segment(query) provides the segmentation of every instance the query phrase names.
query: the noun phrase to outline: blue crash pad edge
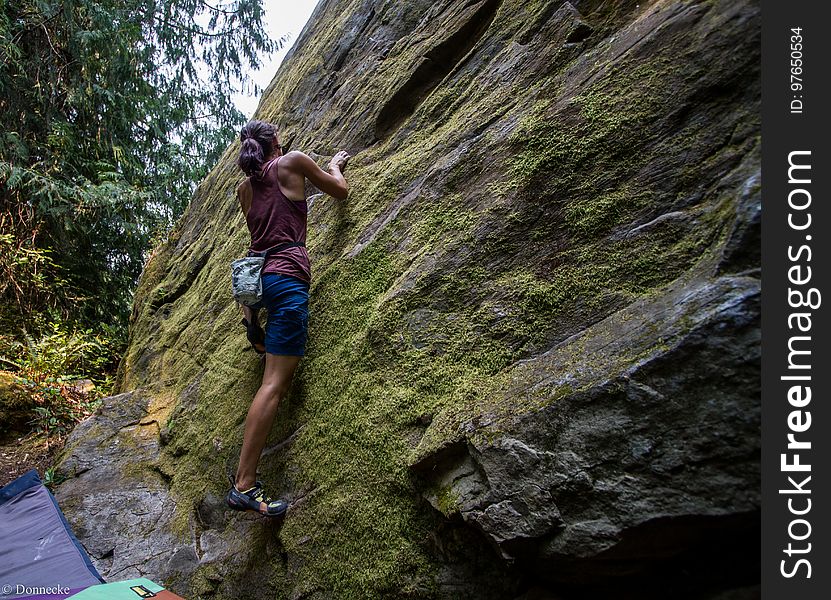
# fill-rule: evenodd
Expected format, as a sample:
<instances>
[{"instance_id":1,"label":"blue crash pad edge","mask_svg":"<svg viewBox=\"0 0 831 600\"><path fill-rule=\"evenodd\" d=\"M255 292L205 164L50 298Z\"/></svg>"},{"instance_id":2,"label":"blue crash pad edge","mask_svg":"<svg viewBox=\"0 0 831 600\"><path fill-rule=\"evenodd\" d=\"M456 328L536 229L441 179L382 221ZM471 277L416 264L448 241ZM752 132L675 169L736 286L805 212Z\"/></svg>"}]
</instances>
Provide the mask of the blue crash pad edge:
<instances>
[{"instance_id":1,"label":"blue crash pad edge","mask_svg":"<svg viewBox=\"0 0 831 600\"><path fill-rule=\"evenodd\" d=\"M31 488L43 485L36 469L31 469L13 481L0 488L0 506L21 493ZM106 583L93 565L89 556L74 534L69 524L61 510L53 494L46 487L46 490L59 517L70 539L78 551L90 573L102 583Z\"/></svg>"}]
</instances>

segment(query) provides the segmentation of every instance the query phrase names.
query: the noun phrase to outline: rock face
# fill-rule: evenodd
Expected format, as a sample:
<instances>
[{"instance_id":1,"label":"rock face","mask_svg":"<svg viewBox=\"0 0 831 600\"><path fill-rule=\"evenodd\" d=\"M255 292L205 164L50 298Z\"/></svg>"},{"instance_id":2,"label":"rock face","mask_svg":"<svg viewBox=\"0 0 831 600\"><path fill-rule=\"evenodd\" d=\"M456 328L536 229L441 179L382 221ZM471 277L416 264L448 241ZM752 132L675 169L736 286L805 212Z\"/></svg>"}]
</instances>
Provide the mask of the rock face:
<instances>
[{"instance_id":1,"label":"rock face","mask_svg":"<svg viewBox=\"0 0 831 600\"><path fill-rule=\"evenodd\" d=\"M249 347L230 293L229 262L243 253L249 236L233 194L242 177L234 165L236 143L199 187L184 218L148 262L135 297L130 344L119 378L121 389L67 443L58 500L105 577L150 576L188 598L561 598L636 597L743 598L758 595L760 515L759 265L760 181L760 26L758 2L584 2L323 0L264 95L257 117L279 124L284 145L324 157L344 148L354 155L346 174L352 190L345 203L310 192L309 246L313 267L309 346L289 397L281 406L261 464L261 479L292 502L281 524L226 511L222 500L237 458L247 407L263 371Z\"/></svg>"}]
</instances>

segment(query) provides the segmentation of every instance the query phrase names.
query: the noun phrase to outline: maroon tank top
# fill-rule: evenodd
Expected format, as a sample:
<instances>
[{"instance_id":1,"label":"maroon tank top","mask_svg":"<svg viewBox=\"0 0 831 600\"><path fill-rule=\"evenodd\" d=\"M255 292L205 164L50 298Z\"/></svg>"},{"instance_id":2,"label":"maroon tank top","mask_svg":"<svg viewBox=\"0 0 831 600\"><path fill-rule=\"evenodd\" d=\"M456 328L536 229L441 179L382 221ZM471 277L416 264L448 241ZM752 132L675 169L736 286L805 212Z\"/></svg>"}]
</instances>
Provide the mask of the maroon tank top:
<instances>
[{"instance_id":1,"label":"maroon tank top","mask_svg":"<svg viewBox=\"0 0 831 600\"><path fill-rule=\"evenodd\" d=\"M278 157L264 165L261 178L249 177L252 188L252 200L246 219L251 236L251 250L263 251L281 244L291 242L306 242L307 214L307 201L294 201L287 198L280 189L278 181ZM311 279L310 263L306 247L291 247L273 254L267 259L262 272L290 275L309 283Z\"/></svg>"}]
</instances>

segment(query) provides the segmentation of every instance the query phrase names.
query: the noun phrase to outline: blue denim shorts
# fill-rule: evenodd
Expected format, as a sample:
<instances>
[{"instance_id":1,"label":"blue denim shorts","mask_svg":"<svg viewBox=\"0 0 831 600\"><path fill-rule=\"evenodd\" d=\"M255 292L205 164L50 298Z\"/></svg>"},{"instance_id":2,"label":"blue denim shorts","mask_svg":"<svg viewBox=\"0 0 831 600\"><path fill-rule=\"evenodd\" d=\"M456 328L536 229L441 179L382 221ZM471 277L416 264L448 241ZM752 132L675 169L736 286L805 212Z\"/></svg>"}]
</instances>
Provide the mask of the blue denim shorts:
<instances>
[{"instance_id":1,"label":"blue denim shorts","mask_svg":"<svg viewBox=\"0 0 831 600\"><path fill-rule=\"evenodd\" d=\"M293 276L271 273L262 274L263 299L251 308L266 308L268 313L265 341L266 352L270 354L296 356L303 356L307 339L309 284Z\"/></svg>"}]
</instances>

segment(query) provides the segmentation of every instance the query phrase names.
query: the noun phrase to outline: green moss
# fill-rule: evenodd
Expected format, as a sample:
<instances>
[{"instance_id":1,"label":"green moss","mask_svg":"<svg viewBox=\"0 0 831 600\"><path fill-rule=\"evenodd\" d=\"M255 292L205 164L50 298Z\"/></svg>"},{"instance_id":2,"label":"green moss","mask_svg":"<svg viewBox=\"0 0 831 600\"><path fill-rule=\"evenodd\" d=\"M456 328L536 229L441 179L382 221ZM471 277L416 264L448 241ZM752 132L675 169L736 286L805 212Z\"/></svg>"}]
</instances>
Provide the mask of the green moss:
<instances>
[{"instance_id":1,"label":"green moss","mask_svg":"<svg viewBox=\"0 0 831 600\"><path fill-rule=\"evenodd\" d=\"M465 209L463 203L464 199L461 194L456 193L449 196L437 204L430 204L411 229L413 237L428 246L433 246L451 241L456 241L468 231L476 220L476 215L474 211Z\"/></svg>"},{"instance_id":2,"label":"green moss","mask_svg":"<svg viewBox=\"0 0 831 600\"><path fill-rule=\"evenodd\" d=\"M438 509L447 517L458 514L460 510L458 494L451 488L446 488L439 491L437 495L437 501Z\"/></svg>"},{"instance_id":3,"label":"green moss","mask_svg":"<svg viewBox=\"0 0 831 600\"><path fill-rule=\"evenodd\" d=\"M206 565L198 567L190 579L189 586L190 595L199 598L214 595L219 583L224 578L222 574L215 565Z\"/></svg>"},{"instance_id":4,"label":"green moss","mask_svg":"<svg viewBox=\"0 0 831 600\"><path fill-rule=\"evenodd\" d=\"M509 140L519 150L510 162L509 174L512 187L520 187L546 180L566 180L571 187L584 181L587 174L595 170L591 168L590 161L608 160L605 164L616 169L627 166L643 142L642 131L649 123L663 114L671 93L671 86L667 85L668 74L675 67L664 57L658 57L652 61L624 71L613 72L596 84L570 100L570 108L553 117L552 110L557 106L552 98L542 99L520 123ZM601 170L595 174L602 177L606 174ZM588 181L585 187L590 190L592 182Z\"/></svg>"},{"instance_id":5,"label":"green moss","mask_svg":"<svg viewBox=\"0 0 831 600\"><path fill-rule=\"evenodd\" d=\"M0 428L0 432L5 433L5 428L16 424L23 419L31 419L33 400L24 386L24 382L14 374L4 371L0 371L0 418Z\"/></svg>"},{"instance_id":6,"label":"green moss","mask_svg":"<svg viewBox=\"0 0 831 600\"><path fill-rule=\"evenodd\" d=\"M656 205L655 193L649 190L635 191L630 185L623 188L606 193L592 194L582 200L578 199L568 205L565 211L566 221L571 231L576 235L583 238L596 238L599 234L607 232L616 226L632 221L633 217L641 210Z\"/></svg>"}]
</instances>

